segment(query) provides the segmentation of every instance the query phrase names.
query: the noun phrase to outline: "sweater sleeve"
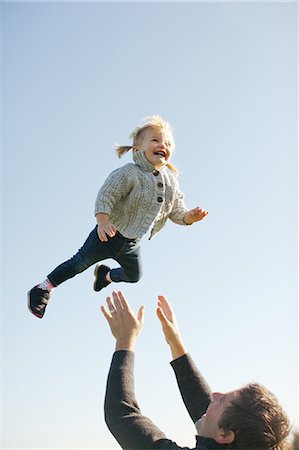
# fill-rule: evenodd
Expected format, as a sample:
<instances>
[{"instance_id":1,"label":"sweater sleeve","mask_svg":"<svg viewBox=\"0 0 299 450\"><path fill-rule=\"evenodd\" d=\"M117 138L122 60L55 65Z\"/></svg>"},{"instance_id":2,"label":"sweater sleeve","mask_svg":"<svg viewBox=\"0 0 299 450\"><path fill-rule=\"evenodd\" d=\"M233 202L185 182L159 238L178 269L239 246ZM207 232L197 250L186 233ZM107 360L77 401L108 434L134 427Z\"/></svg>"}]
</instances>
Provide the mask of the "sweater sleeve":
<instances>
[{"instance_id":1,"label":"sweater sleeve","mask_svg":"<svg viewBox=\"0 0 299 450\"><path fill-rule=\"evenodd\" d=\"M122 448L125 450L149 450L153 449L174 450L183 449L174 442L166 438L163 432L149 419L142 415L135 397L134 386L134 353L130 351L121 350L115 352L112 359L107 381L104 409L106 422L109 429ZM186 446L184 450L189 450Z\"/></svg>"},{"instance_id":2,"label":"sweater sleeve","mask_svg":"<svg viewBox=\"0 0 299 450\"><path fill-rule=\"evenodd\" d=\"M177 180L173 178L174 179L177 189L176 194L171 212L169 216L170 220L177 224L182 225L187 225L184 221L183 219L188 210L185 205L184 198L184 194L180 191L179 186Z\"/></svg>"},{"instance_id":3,"label":"sweater sleeve","mask_svg":"<svg viewBox=\"0 0 299 450\"><path fill-rule=\"evenodd\" d=\"M187 354L172 361L171 364L174 370L181 395L187 410L191 418L194 423L203 415L212 399L212 393L210 388L189 354Z\"/></svg>"},{"instance_id":4,"label":"sweater sleeve","mask_svg":"<svg viewBox=\"0 0 299 450\"><path fill-rule=\"evenodd\" d=\"M110 215L116 203L120 202L123 197L127 195L131 190L133 185L134 179L133 175L134 171L134 165L129 163L117 169L110 173L103 184L98 193L95 204L95 216L99 213L105 213Z\"/></svg>"}]
</instances>

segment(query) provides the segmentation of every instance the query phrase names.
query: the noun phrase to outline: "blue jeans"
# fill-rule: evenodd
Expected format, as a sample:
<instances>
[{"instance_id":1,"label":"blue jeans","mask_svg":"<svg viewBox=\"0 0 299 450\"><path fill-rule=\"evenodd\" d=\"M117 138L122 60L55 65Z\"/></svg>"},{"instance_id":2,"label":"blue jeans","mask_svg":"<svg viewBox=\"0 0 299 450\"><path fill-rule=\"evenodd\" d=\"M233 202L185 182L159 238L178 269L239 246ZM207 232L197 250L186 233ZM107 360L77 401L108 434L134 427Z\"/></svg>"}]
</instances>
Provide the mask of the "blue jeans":
<instances>
[{"instance_id":1,"label":"blue jeans","mask_svg":"<svg viewBox=\"0 0 299 450\"><path fill-rule=\"evenodd\" d=\"M111 258L117 261L121 267L115 269L111 269L110 274L112 282L121 282L121 281L133 283L138 281L141 277L141 263L139 241L125 238L118 232L113 238L108 238L108 242L101 242L98 236L96 226L89 235L84 244L72 258L61 264L52 271L48 276L49 281L56 286L82 272L95 263L106 259Z\"/></svg>"}]
</instances>

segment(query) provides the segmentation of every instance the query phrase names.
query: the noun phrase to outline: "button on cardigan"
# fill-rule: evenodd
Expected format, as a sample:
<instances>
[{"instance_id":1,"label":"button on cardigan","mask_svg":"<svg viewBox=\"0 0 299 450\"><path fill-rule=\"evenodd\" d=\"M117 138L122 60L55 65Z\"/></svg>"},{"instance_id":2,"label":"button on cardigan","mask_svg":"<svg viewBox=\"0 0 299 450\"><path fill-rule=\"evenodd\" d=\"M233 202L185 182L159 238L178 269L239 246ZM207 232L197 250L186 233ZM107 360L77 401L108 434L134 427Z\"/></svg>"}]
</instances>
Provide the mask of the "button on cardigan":
<instances>
[{"instance_id":1,"label":"button on cardigan","mask_svg":"<svg viewBox=\"0 0 299 450\"><path fill-rule=\"evenodd\" d=\"M99 213L105 213L109 215L111 221L123 236L130 239L140 239L148 230L153 223L149 240L159 231L163 228L168 218L174 222L181 225L186 225L183 220L184 216L188 210L184 203L184 194L180 191L178 182L176 177L165 167L158 172L154 167L147 159L144 150L134 151L133 156L134 163L129 163L113 171L107 178L98 193L95 204L95 215Z\"/></svg>"}]
</instances>

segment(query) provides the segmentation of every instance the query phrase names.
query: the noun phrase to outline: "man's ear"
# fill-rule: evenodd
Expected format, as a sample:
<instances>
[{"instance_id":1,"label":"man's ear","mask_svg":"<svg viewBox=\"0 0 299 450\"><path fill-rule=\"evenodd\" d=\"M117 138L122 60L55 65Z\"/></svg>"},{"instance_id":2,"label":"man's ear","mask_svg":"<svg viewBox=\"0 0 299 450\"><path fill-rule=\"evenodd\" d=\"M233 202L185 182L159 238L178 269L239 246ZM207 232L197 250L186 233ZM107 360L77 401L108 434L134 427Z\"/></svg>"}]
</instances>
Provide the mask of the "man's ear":
<instances>
[{"instance_id":1,"label":"man's ear","mask_svg":"<svg viewBox=\"0 0 299 450\"><path fill-rule=\"evenodd\" d=\"M218 428L217 435L216 433L215 441L220 444L230 444L234 442L235 438L235 432L231 430L227 431L222 428Z\"/></svg>"}]
</instances>

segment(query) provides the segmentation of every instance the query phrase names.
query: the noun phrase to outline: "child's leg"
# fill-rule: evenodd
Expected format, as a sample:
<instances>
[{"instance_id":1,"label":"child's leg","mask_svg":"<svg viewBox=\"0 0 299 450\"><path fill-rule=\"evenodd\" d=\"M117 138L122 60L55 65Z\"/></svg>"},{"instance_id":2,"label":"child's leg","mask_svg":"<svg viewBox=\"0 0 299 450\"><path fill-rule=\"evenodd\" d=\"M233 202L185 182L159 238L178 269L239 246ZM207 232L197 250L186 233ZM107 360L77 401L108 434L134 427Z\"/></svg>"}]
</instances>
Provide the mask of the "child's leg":
<instances>
[{"instance_id":1,"label":"child's leg","mask_svg":"<svg viewBox=\"0 0 299 450\"><path fill-rule=\"evenodd\" d=\"M122 266L116 269L111 269L104 265L96 265L94 273L95 277L94 286L94 290L98 292L104 288L112 282L119 282L124 281L133 283L138 281L141 277L141 263L139 243L138 241L125 238L118 232L111 240L111 247L113 247L113 254L112 258Z\"/></svg>"},{"instance_id":2,"label":"child's leg","mask_svg":"<svg viewBox=\"0 0 299 450\"><path fill-rule=\"evenodd\" d=\"M48 278L47 278L42 282L37 286L37 287L43 290L46 290L50 292L55 286L50 282Z\"/></svg>"},{"instance_id":3,"label":"child's leg","mask_svg":"<svg viewBox=\"0 0 299 450\"><path fill-rule=\"evenodd\" d=\"M113 282L123 282L121 281L132 283L138 282L141 277L142 273L142 266L141 261L140 248L139 243L128 243L125 249L117 255L117 258L115 258L121 266L120 268L110 270L109 274L110 278Z\"/></svg>"},{"instance_id":4,"label":"child's leg","mask_svg":"<svg viewBox=\"0 0 299 450\"><path fill-rule=\"evenodd\" d=\"M90 234L81 249L69 260L61 264L49 274L46 280L42 283L32 288L28 293L28 306L30 311L36 316L40 318L44 317L45 310L49 300L51 288L57 286L68 279L83 271L96 262L109 258L114 258L115 254L122 249L121 247L117 248L112 238L105 243L101 242L97 234L97 227Z\"/></svg>"},{"instance_id":5,"label":"child's leg","mask_svg":"<svg viewBox=\"0 0 299 450\"><path fill-rule=\"evenodd\" d=\"M110 242L100 242L97 232L97 227L90 234L84 244L74 256L57 267L47 276L48 279L54 287L82 272L95 263L99 261L114 256L111 253Z\"/></svg>"}]
</instances>

